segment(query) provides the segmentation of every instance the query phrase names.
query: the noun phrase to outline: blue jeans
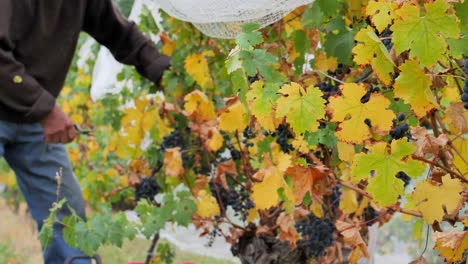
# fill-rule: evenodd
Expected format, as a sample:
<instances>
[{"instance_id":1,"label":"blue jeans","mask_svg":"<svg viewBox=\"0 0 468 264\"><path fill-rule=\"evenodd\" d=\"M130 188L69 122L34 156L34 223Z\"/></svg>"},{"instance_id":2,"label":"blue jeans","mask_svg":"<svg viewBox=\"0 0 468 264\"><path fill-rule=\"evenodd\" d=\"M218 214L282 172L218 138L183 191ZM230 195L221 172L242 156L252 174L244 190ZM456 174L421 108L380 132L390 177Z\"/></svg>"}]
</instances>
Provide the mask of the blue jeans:
<instances>
[{"instance_id":1,"label":"blue jeans","mask_svg":"<svg viewBox=\"0 0 468 264\"><path fill-rule=\"evenodd\" d=\"M62 182L60 188L60 199L65 198L68 200L68 205L73 208L80 217L85 218L85 204L79 184L74 174L64 145L60 144L49 144L44 141L44 136L42 127L39 123L33 124L17 124L0 120L0 157L3 156L15 173L19 187L23 194L33 217L37 223L39 230L42 226L43 222L48 216L52 203L56 201L57 184L56 173L62 170ZM54 226L54 234L53 239L49 247L43 250L45 264L64 264L66 257L83 253L78 249L72 248L65 243L62 234L62 226L57 223ZM60 219L70 214L69 210L65 208L59 212L58 217ZM90 264L90 261L76 261L72 264Z\"/></svg>"}]
</instances>

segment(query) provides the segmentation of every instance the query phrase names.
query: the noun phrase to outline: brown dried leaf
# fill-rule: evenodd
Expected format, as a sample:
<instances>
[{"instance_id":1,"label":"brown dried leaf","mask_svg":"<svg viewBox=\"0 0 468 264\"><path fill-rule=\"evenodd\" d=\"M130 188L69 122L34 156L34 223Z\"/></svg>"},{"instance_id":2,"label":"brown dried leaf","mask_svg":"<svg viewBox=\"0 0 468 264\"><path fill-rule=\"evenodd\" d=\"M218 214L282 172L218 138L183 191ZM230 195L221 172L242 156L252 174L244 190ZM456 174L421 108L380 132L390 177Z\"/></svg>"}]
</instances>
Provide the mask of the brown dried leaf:
<instances>
[{"instance_id":1,"label":"brown dried leaf","mask_svg":"<svg viewBox=\"0 0 468 264\"><path fill-rule=\"evenodd\" d=\"M278 217L277 222L280 228L280 233L279 237L281 241L288 240L292 248L295 248L296 246L297 241L300 237L294 226L295 222L292 216L293 215L285 214Z\"/></svg>"},{"instance_id":2,"label":"brown dried leaf","mask_svg":"<svg viewBox=\"0 0 468 264\"><path fill-rule=\"evenodd\" d=\"M452 121L450 122L460 133L464 134L468 133L468 112L464 109L463 102L455 102L457 103L452 103L449 107L446 116Z\"/></svg>"},{"instance_id":3,"label":"brown dried leaf","mask_svg":"<svg viewBox=\"0 0 468 264\"><path fill-rule=\"evenodd\" d=\"M322 166L318 166L307 168L302 165L297 164L290 167L286 170L285 175L291 177L293 182L294 189L294 193L296 198L296 204L301 204L305 196L309 191L312 196L314 185L316 184L321 180L325 178L326 174L326 167Z\"/></svg>"},{"instance_id":4,"label":"brown dried leaf","mask_svg":"<svg viewBox=\"0 0 468 264\"><path fill-rule=\"evenodd\" d=\"M166 150L164 154L164 164L166 175L170 177L174 177L176 178L180 176L185 172L184 169L182 159L182 155L178 146L177 148L173 148L167 149Z\"/></svg>"},{"instance_id":5,"label":"brown dried leaf","mask_svg":"<svg viewBox=\"0 0 468 264\"><path fill-rule=\"evenodd\" d=\"M418 149L414 152L414 156L423 157L427 154L433 153L437 157L439 152L439 147L442 147L446 145L448 141L448 136L444 134L439 135L437 138L430 136L427 132L426 128L422 127L414 127L411 131L412 135L418 140L414 142Z\"/></svg>"},{"instance_id":6,"label":"brown dried leaf","mask_svg":"<svg viewBox=\"0 0 468 264\"><path fill-rule=\"evenodd\" d=\"M361 251L366 258L369 258L369 254L367 248L367 247L359 231L358 227L357 227L353 224L348 223L338 220L336 223L336 227L337 229L344 238L344 242L354 247L359 247Z\"/></svg>"}]
</instances>

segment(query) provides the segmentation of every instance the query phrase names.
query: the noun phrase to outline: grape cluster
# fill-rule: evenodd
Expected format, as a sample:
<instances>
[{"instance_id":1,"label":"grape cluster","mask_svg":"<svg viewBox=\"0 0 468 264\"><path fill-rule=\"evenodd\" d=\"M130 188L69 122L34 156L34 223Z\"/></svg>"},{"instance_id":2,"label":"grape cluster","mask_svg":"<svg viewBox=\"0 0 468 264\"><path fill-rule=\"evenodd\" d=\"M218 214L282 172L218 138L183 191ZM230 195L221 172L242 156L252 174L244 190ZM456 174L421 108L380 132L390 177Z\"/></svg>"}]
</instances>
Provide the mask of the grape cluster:
<instances>
[{"instance_id":1,"label":"grape cluster","mask_svg":"<svg viewBox=\"0 0 468 264\"><path fill-rule=\"evenodd\" d=\"M302 238L298 241L297 245L299 249L303 250L303 251L308 259L317 258L325 254L325 249L332 245L334 241L334 237L335 227L331 220L327 218L319 218L314 215L315 214L311 214L306 218L297 222L296 222L295 226L297 231L301 234Z\"/></svg>"},{"instance_id":2,"label":"grape cluster","mask_svg":"<svg viewBox=\"0 0 468 264\"><path fill-rule=\"evenodd\" d=\"M326 196L326 199L328 202L330 210L334 218L336 219L337 215L337 209L339 208L340 202L340 198L342 193L341 190L341 185L337 185L332 188L332 192L330 195Z\"/></svg>"},{"instance_id":3,"label":"grape cluster","mask_svg":"<svg viewBox=\"0 0 468 264\"><path fill-rule=\"evenodd\" d=\"M381 34L381 37L385 39L382 40L382 42L389 51L392 49L393 45L390 38L388 38L392 36L393 32L387 27Z\"/></svg>"},{"instance_id":4,"label":"grape cluster","mask_svg":"<svg viewBox=\"0 0 468 264\"><path fill-rule=\"evenodd\" d=\"M256 136L255 132L253 131L251 127L248 127L244 129L243 134L243 138L242 143L247 147L253 147L254 145L254 143L248 141L251 139L255 138Z\"/></svg>"},{"instance_id":5,"label":"grape cluster","mask_svg":"<svg viewBox=\"0 0 468 264\"><path fill-rule=\"evenodd\" d=\"M185 142L182 135L180 131L181 130L175 130L173 131L168 135L164 137L160 147L161 150L164 151L167 149L178 147L179 147L182 149L186 148L185 147Z\"/></svg>"},{"instance_id":6,"label":"grape cluster","mask_svg":"<svg viewBox=\"0 0 468 264\"><path fill-rule=\"evenodd\" d=\"M331 74L337 75L346 74L350 73L351 71L349 67L345 65L340 63L340 64L337 65L337 69L333 72L328 72Z\"/></svg>"},{"instance_id":7,"label":"grape cluster","mask_svg":"<svg viewBox=\"0 0 468 264\"><path fill-rule=\"evenodd\" d=\"M288 143L289 139L290 139L294 138L292 134L289 130L286 125L282 124L280 124L273 135L277 135L276 142L280 147L281 150L286 153L291 153L289 152L294 150L294 149L292 145Z\"/></svg>"},{"instance_id":8,"label":"grape cluster","mask_svg":"<svg viewBox=\"0 0 468 264\"><path fill-rule=\"evenodd\" d=\"M240 160L241 158L241 153L231 144L227 144L227 147L230 152L231 156L232 159L235 160Z\"/></svg>"},{"instance_id":9,"label":"grape cluster","mask_svg":"<svg viewBox=\"0 0 468 264\"><path fill-rule=\"evenodd\" d=\"M152 202L154 202L154 198L161 190L161 188L154 178L143 178L139 184L137 186L135 190L135 199L137 202L142 199L148 199Z\"/></svg>"},{"instance_id":10,"label":"grape cluster","mask_svg":"<svg viewBox=\"0 0 468 264\"><path fill-rule=\"evenodd\" d=\"M371 88L365 95L361 97L360 102L363 104L367 103L370 99L372 93L375 93L380 92L380 88L378 87L371 87Z\"/></svg>"},{"instance_id":11,"label":"grape cluster","mask_svg":"<svg viewBox=\"0 0 468 264\"><path fill-rule=\"evenodd\" d=\"M468 110L468 73L468 59L465 59L464 62L464 74L461 76L465 78L464 83L463 89L463 93L461 96L461 101L465 102L464 103L464 108Z\"/></svg>"},{"instance_id":12,"label":"grape cluster","mask_svg":"<svg viewBox=\"0 0 468 264\"><path fill-rule=\"evenodd\" d=\"M163 152L167 149L179 147L182 150L186 149L187 145L183 135L180 130L177 129L173 131L168 135L163 138L163 141L160 146L160 150ZM193 167L194 161L193 157L186 152L182 152L183 167L186 169Z\"/></svg>"},{"instance_id":13,"label":"grape cluster","mask_svg":"<svg viewBox=\"0 0 468 264\"><path fill-rule=\"evenodd\" d=\"M364 220L365 221L367 226L371 226L372 225L378 220L379 214L373 207L369 205L369 206L365 208L363 212Z\"/></svg>"},{"instance_id":14,"label":"grape cluster","mask_svg":"<svg viewBox=\"0 0 468 264\"><path fill-rule=\"evenodd\" d=\"M253 208L254 208L254 204L252 200L251 200L247 191L243 190L239 192L233 189L226 189L219 183L212 181L209 182L209 187L212 194L216 199L221 211L222 215L224 215L228 206L231 206L235 213L235 216L241 216L243 221L245 221L248 215L248 211Z\"/></svg>"},{"instance_id":15,"label":"grape cluster","mask_svg":"<svg viewBox=\"0 0 468 264\"><path fill-rule=\"evenodd\" d=\"M394 139L397 140L405 137L412 141L412 136L409 130L410 126L406 123L401 123L401 124L397 126L398 122L403 122L406 118L405 114L401 113L397 116L397 120L393 120L393 124L395 128L389 132L390 136L389 141L390 144Z\"/></svg>"},{"instance_id":16,"label":"grape cluster","mask_svg":"<svg viewBox=\"0 0 468 264\"><path fill-rule=\"evenodd\" d=\"M325 94L321 97L324 99L328 102L329 97L332 96L336 95L340 93L339 87L329 82L330 83L324 82L323 82L316 85L314 86L317 87Z\"/></svg>"},{"instance_id":17,"label":"grape cluster","mask_svg":"<svg viewBox=\"0 0 468 264\"><path fill-rule=\"evenodd\" d=\"M208 237L208 242L206 244L207 247L212 247L216 239L216 237L221 237L221 231L217 229L213 229L210 233Z\"/></svg>"},{"instance_id":18,"label":"grape cluster","mask_svg":"<svg viewBox=\"0 0 468 264\"><path fill-rule=\"evenodd\" d=\"M404 187L405 187L410 183L411 179L405 172L401 171L397 173L395 177L402 180L404 183Z\"/></svg>"}]
</instances>

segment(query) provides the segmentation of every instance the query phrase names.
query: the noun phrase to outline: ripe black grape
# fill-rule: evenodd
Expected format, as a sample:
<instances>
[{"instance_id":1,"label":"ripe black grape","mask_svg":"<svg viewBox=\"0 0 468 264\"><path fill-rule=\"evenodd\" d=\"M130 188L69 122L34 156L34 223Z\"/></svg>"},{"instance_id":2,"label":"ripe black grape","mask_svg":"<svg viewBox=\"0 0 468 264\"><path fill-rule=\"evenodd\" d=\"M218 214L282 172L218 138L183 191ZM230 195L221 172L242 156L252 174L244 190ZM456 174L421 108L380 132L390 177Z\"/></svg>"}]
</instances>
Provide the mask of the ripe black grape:
<instances>
[{"instance_id":1,"label":"ripe black grape","mask_svg":"<svg viewBox=\"0 0 468 264\"><path fill-rule=\"evenodd\" d=\"M392 131L391 129L389 133L390 135L389 142L390 144L393 139L397 140L405 137L411 140L413 139L411 134L409 130L410 126L406 123L403 123L398 126L396 126ZM396 125L396 120L394 120L394 125Z\"/></svg>"},{"instance_id":2,"label":"ripe black grape","mask_svg":"<svg viewBox=\"0 0 468 264\"><path fill-rule=\"evenodd\" d=\"M173 131L168 135L164 137L160 147L161 150L164 151L167 149L172 148L179 147L183 149L185 148L185 142L180 131L176 129L176 130Z\"/></svg>"},{"instance_id":3,"label":"ripe black grape","mask_svg":"<svg viewBox=\"0 0 468 264\"><path fill-rule=\"evenodd\" d=\"M242 189L239 193L234 189L226 189L219 183L212 181L209 182L209 187L213 197L215 197L218 203L222 215L225 215L226 211L229 205L234 210L235 216L241 216L244 222L249 214L248 211L253 208L254 208L254 204L250 197L248 192Z\"/></svg>"},{"instance_id":4,"label":"ripe black grape","mask_svg":"<svg viewBox=\"0 0 468 264\"><path fill-rule=\"evenodd\" d=\"M341 195L342 194L341 189L341 185L337 185L333 187L332 192L329 196L326 196L327 202L328 200L329 207L334 218L336 219L337 215L337 209L339 208Z\"/></svg>"},{"instance_id":5,"label":"ripe black grape","mask_svg":"<svg viewBox=\"0 0 468 264\"><path fill-rule=\"evenodd\" d=\"M327 218L319 218L314 215L315 214L311 214L306 218L295 223L296 231L301 234L302 238L298 241L297 245L299 249L303 250L305 254L308 259L317 258L325 254L325 249L329 247L333 244L334 240L333 236L335 231L335 227L331 220Z\"/></svg>"},{"instance_id":6,"label":"ripe black grape","mask_svg":"<svg viewBox=\"0 0 468 264\"><path fill-rule=\"evenodd\" d=\"M461 101L466 102L464 103L468 102L468 93L463 93L461 97Z\"/></svg>"},{"instance_id":7,"label":"ripe black grape","mask_svg":"<svg viewBox=\"0 0 468 264\"><path fill-rule=\"evenodd\" d=\"M375 223L378 219L379 214L373 207L369 205L369 206L365 208L363 212L364 220L365 221L367 226L370 226Z\"/></svg>"},{"instance_id":8,"label":"ripe black grape","mask_svg":"<svg viewBox=\"0 0 468 264\"><path fill-rule=\"evenodd\" d=\"M411 179L405 172L401 171L396 174L396 178L401 179L404 183L404 187L405 187L410 183Z\"/></svg>"},{"instance_id":9,"label":"ripe black grape","mask_svg":"<svg viewBox=\"0 0 468 264\"><path fill-rule=\"evenodd\" d=\"M137 186L135 190L135 199L137 202L142 199L148 199L152 202L154 202L154 198L161 190L161 188L154 178L143 178L139 184Z\"/></svg>"},{"instance_id":10,"label":"ripe black grape","mask_svg":"<svg viewBox=\"0 0 468 264\"><path fill-rule=\"evenodd\" d=\"M291 132L289 130L284 124L280 124L276 130L277 139L276 140L281 150L282 151L286 153L291 153L289 152L294 150L294 149L292 145L288 143L288 140L293 138L293 136Z\"/></svg>"},{"instance_id":11,"label":"ripe black grape","mask_svg":"<svg viewBox=\"0 0 468 264\"><path fill-rule=\"evenodd\" d=\"M398 117L397 117L399 121L404 121L406 119L406 115L403 113L399 113Z\"/></svg>"},{"instance_id":12,"label":"ripe black grape","mask_svg":"<svg viewBox=\"0 0 468 264\"><path fill-rule=\"evenodd\" d=\"M390 51L393 46L393 44L389 38L390 37L391 37L393 33L388 27L381 33L381 37L385 39L382 39L382 42L387 49L388 50Z\"/></svg>"}]
</instances>

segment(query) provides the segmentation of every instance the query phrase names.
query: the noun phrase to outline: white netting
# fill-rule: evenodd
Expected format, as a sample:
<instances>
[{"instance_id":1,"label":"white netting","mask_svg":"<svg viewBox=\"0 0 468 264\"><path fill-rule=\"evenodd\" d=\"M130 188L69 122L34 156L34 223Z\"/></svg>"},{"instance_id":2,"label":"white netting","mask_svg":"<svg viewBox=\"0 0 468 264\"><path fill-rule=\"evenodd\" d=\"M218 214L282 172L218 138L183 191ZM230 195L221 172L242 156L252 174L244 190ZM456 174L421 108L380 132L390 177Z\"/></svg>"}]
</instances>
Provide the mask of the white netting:
<instances>
[{"instance_id":1,"label":"white netting","mask_svg":"<svg viewBox=\"0 0 468 264\"><path fill-rule=\"evenodd\" d=\"M313 2L315 0L153 0L157 6L161 7L166 12L172 16L184 21L191 22L201 31L205 34L213 37L222 38L233 38L240 33L242 24L246 22L251 22L259 24L263 27L275 22L279 20L297 7Z\"/></svg>"}]
</instances>

